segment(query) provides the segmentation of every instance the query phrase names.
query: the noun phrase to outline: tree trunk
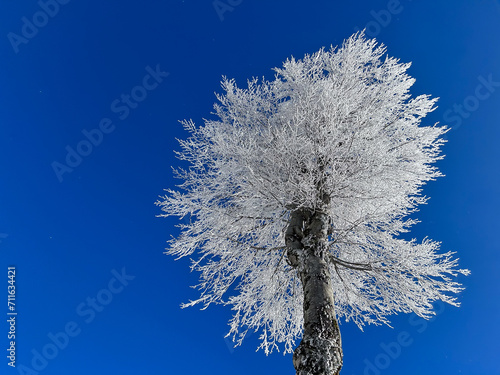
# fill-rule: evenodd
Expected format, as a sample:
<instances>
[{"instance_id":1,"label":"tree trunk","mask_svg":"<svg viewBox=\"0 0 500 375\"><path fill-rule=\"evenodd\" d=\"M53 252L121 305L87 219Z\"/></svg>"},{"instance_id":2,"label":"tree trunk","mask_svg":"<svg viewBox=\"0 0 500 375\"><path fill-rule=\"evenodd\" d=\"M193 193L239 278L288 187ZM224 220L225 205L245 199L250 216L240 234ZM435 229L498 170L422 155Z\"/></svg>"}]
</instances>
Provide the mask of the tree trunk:
<instances>
[{"instance_id":1,"label":"tree trunk","mask_svg":"<svg viewBox=\"0 0 500 375\"><path fill-rule=\"evenodd\" d=\"M296 375L338 375L342 366L342 354L340 330L335 316L333 292L328 264L325 259L327 248L328 217L324 214L305 210L297 210L292 213L286 233L287 255L290 264L297 269L302 284L304 299L303 303L304 329L302 341L295 350L293 356L293 363L296 370Z\"/></svg>"}]
</instances>

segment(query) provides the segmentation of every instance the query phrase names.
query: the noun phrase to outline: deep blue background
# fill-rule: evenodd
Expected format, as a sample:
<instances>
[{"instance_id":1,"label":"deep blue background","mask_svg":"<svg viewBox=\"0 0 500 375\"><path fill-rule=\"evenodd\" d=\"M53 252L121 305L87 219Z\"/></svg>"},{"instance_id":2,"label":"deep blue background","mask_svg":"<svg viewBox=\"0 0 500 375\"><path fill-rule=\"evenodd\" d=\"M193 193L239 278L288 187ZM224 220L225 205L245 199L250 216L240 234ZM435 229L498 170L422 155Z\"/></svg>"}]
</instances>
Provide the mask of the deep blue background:
<instances>
[{"instance_id":1,"label":"deep blue background","mask_svg":"<svg viewBox=\"0 0 500 375\"><path fill-rule=\"evenodd\" d=\"M432 198L417 215L422 221L412 232L419 241L426 236L443 242L443 251L458 251L462 266L471 269L472 276L460 279L467 288L460 296L461 308L439 306L437 318L427 324L411 315L394 316L393 327L367 327L363 333L350 323L341 325L345 357L342 374L500 374L498 363L500 257L498 237L500 64L500 0L471 1L342 1L232 1L232 10L219 15L212 1L69 1L15 51L8 33L22 34L23 18L44 23L38 2L6 0L0 4L0 276L0 303L2 307L0 373L23 374L7 366L7 265L17 266L17 365L32 367L33 350L40 352L51 342L47 334L60 332L72 320L81 329L39 374L294 374L291 355L255 353L259 335L253 334L243 346L233 350L223 337L232 311L219 305L202 312L195 308L180 310L179 305L198 294L188 286L196 283L197 275L188 273L189 259L177 261L162 254L168 239L177 233L174 219L154 218L160 211L153 204L163 189L174 185L170 166L178 163L172 150L178 147L175 138L187 137L178 121L190 117L198 123L210 115L222 74L236 79L241 86L251 76L273 77L271 69L293 54L296 58L339 43L360 28L388 46L389 54L414 63L409 72L417 79L412 93L440 97L439 108L426 119L426 125L439 121L453 126L444 150L448 157L438 164L447 176L429 184L423 192ZM55 161L64 163L67 145L75 149L84 138L82 131L96 128L104 117L112 120L115 127L72 172L64 173L60 183L51 165ZM110 108L111 103L141 84L147 66L157 67L170 74L122 121ZM76 308L108 287L113 271L123 269L135 278L87 324ZM394 343L401 334L407 345L399 349ZM482 82L489 79L496 83L487 89ZM392 348L392 359L383 349ZM455 105L465 106L461 113Z\"/></svg>"}]
</instances>

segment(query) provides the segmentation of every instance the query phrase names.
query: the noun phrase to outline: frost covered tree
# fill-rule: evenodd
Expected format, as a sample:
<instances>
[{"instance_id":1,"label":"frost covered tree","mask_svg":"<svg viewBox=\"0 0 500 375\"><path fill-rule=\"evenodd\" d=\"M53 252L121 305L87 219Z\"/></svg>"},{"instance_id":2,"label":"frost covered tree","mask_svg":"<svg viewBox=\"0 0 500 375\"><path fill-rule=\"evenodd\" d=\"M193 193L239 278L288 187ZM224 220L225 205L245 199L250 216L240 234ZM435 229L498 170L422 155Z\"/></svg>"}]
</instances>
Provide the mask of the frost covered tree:
<instances>
[{"instance_id":1,"label":"frost covered tree","mask_svg":"<svg viewBox=\"0 0 500 375\"><path fill-rule=\"evenodd\" d=\"M435 100L426 95L412 97L408 92L414 81L406 72L410 65L386 55L386 48L358 33L346 40L340 48L323 49L300 60L292 58L276 69L274 80L249 80L247 88L238 88L233 80L223 79L222 86L225 93L217 96L214 118L197 127L191 120L182 122L192 136L181 142L180 159L189 163L189 168L174 171L182 181L178 190L169 190L157 203L167 216L188 217L178 237L171 240L168 253L178 257L197 255L191 268L200 272L200 298L185 305L222 303L233 307L229 334L239 345L249 330L258 331L266 354L281 346L285 353L293 351L293 363L298 375L338 375L342 365L342 351L338 320L353 321L358 325L388 323L388 315L413 312L426 319L433 314L433 302L439 300L458 306L454 295L463 288L452 277L469 272L458 268L451 252L439 254L439 243L425 238L422 243L402 237L416 221L408 216L427 200L421 193L423 184L442 175L432 164L442 158L440 148L446 127L421 126L421 119L434 109ZM301 343L294 349L296 340L301 337Z\"/></svg>"}]
</instances>

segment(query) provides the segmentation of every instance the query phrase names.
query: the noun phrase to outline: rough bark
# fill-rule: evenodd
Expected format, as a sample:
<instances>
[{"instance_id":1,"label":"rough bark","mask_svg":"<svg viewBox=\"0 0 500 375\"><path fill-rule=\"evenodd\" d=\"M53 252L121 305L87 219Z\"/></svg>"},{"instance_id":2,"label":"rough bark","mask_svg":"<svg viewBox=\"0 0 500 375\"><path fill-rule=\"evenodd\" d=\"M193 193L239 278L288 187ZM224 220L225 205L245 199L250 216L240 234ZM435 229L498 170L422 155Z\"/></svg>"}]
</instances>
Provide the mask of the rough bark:
<instances>
[{"instance_id":1,"label":"rough bark","mask_svg":"<svg viewBox=\"0 0 500 375\"><path fill-rule=\"evenodd\" d=\"M304 329L302 341L294 351L293 362L297 375L338 375L342 366L342 354L340 330L335 315L333 293L329 268L326 260L327 246L328 217L324 214L307 210L297 210L292 213L286 233L287 255L290 264L296 268L301 280L304 297L303 307L304 323Z\"/></svg>"}]
</instances>

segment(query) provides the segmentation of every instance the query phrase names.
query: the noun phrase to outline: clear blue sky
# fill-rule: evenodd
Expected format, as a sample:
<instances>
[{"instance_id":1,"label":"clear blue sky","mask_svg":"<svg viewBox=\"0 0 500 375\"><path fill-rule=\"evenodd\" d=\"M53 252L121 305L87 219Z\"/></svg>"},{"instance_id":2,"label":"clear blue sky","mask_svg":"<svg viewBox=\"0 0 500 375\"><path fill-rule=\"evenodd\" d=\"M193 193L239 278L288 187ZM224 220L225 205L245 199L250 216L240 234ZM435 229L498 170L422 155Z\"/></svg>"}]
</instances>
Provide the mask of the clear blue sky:
<instances>
[{"instance_id":1,"label":"clear blue sky","mask_svg":"<svg viewBox=\"0 0 500 375\"><path fill-rule=\"evenodd\" d=\"M188 273L189 260L175 261L163 254L168 238L176 233L175 220L154 218L160 212L153 204L164 188L174 185L170 167L177 163L172 150L178 146L175 140L186 136L177 120L209 117L222 74L234 78L242 85L252 76L272 77L271 69L291 55L298 57L339 42L367 26L367 33L387 45L389 54L414 63L409 73L417 78L413 93L440 97L439 107L425 123L441 122L453 126L444 150L448 157L438 164L447 176L429 184L423 192L432 198L416 216L423 222L414 228L414 236L421 240L426 236L442 242L442 251L458 251L462 266L471 269L472 276L460 279L467 288L460 296L462 308L438 306L439 316L427 324L411 315L394 316L393 327L367 327L364 333L351 324L341 324L344 348L344 375L437 374L500 375L498 363L500 258L498 238L500 134L500 0L341 1L218 1L219 14L211 1L61 1L4 1L0 5L0 262L1 348L0 373L5 374L201 374L294 374L291 355L256 353L258 335L251 335L243 347L232 350L223 337L232 311L219 305L202 312L195 308L180 310L179 304L195 297L196 274ZM8 366L7 266L16 265L16 370ZM40 371L19 373L20 365L33 369L33 361ZM85 155L79 159L70 155L76 150ZM42 353L49 358L45 363L35 353ZM50 343L57 337L60 349Z\"/></svg>"}]
</instances>

